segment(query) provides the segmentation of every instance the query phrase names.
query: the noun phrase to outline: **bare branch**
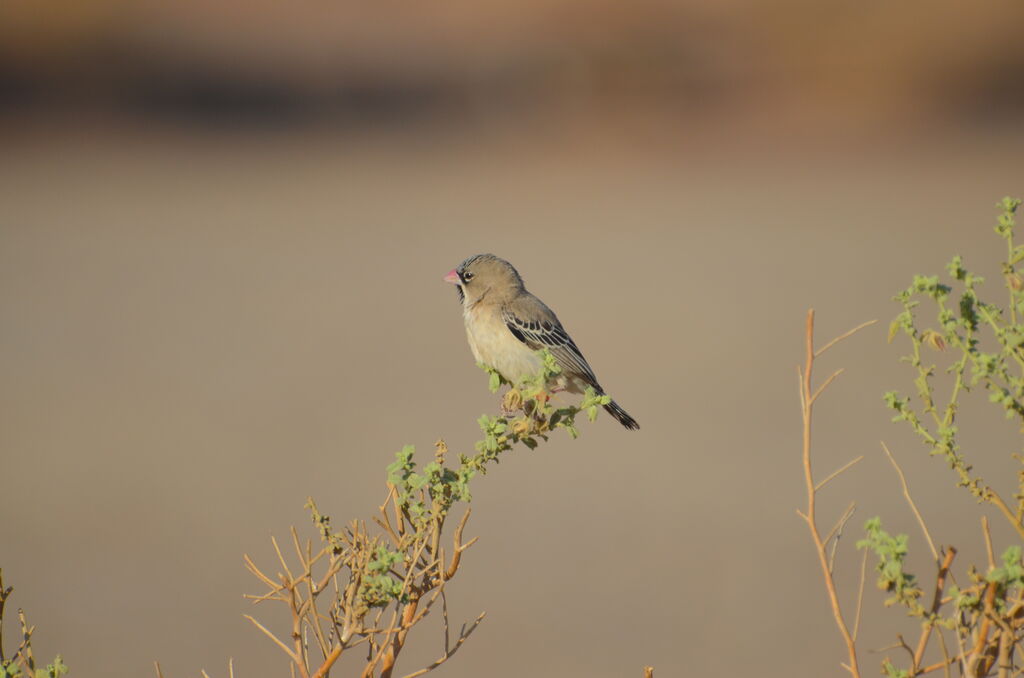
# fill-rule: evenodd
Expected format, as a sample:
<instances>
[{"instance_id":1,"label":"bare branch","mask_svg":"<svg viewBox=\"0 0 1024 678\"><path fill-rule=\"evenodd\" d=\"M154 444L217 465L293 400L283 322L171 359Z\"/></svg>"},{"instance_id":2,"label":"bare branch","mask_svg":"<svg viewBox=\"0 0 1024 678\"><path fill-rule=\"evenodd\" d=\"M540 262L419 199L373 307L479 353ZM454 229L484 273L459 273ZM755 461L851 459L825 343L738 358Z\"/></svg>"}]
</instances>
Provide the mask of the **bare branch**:
<instances>
[{"instance_id":1,"label":"bare branch","mask_svg":"<svg viewBox=\"0 0 1024 678\"><path fill-rule=\"evenodd\" d=\"M345 648L344 644L339 644L334 646L321 665L313 675L312 678L324 678L341 655Z\"/></svg>"},{"instance_id":2,"label":"bare branch","mask_svg":"<svg viewBox=\"0 0 1024 678\"><path fill-rule=\"evenodd\" d=\"M887 456L898 474L904 496L920 526L928 544L935 562L939 562L939 555L926 524L921 514L911 496L904 472L885 443L881 441L881 446Z\"/></svg>"},{"instance_id":3,"label":"bare branch","mask_svg":"<svg viewBox=\"0 0 1024 678\"><path fill-rule=\"evenodd\" d=\"M807 498L807 507L804 514L819 560L835 621L847 647L849 661L847 668L852 678L860 678L855 642L845 621L830 567L826 546L819 532L816 521L816 485L813 478L811 458L811 431L812 411L814 403L811 394L811 381L815 357L813 336L814 330L814 312L812 308L806 315L805 343L806 353L805 366L801 373L800 394L803 428L803 446L802 455ZM828 343L823 350L856 331L859 327Z\"/></svg>"},{"instance_id":4,"label":"bare branch","mask_svg":"<svg viewBox=\"0 0 1024 678\"><path fill-rule=\"evenodd\" d=\"M843 373L844 369L840 368L831 374L815 391L810 397L810 401L812 405L834 380Z\"/></svg>"},{"instance_id":5,"label":"bare branch","mask_svg":"<svg viewBox=\"0 0 1024 678\"><path fill-rule=\"evenodd\" d=\"M827 544L831 541L832 545L829 558L829 572L834 572L834 563L836 551L844 528L847 523L853 516L855 512L855 503L851 502L845 511L833 527L823 541Z\"/></svg>"},{"instance_id":6,"label":"bare branch","mask_svg":"<svg viewBox=\"0 0 1024 678\"><path fill-rule=\"evenodd\" d=\"M985 542L987 558L988 558L988 566L990 570L996 568L994 551L989 526L988 517L983 515L981 518L982 530Z\"/></svg>"},{"instance_id":7,"label":"bare branch","mask_svg":"<svg viewBox=\"0 0 1024 678\"><path fill-rule=\"evenodd\" d=\"M271 540L277 555L282 566L289 581L295 580L291 573L288 567L287 562L283 556L277 541L275 537L271 536Z\"/></svg>"},{"instance_id":8,"label":"bare branch","mask_svg":"<svg viewBox=\"0 0 1024 678\"><path fill-rule=\"evenodd\" d=\"M462 551L476 541L476 537L467 544L463 546L461 542L463 531L471 513L471 509L467 508L458 525L454 533L453 540L453 551L452 560L444 574L444 579L447 580L453 578L460 564Z\"/></svg>"},{"instance_id":9,"label":"bare branch","mask_svg":"<svg viewBox=\"0 0 1024 678\"><path fill-rule=\"evenodd\" d=\"M252 623L285 652L292 660L296 664L300 663L300 657L294 654L292 650L274 634L265 627L251 615L242 615Z\"/></svg>"},{"instance_id":10,"label":"bare branch","mask_svg":"<svg viewBox=\"0 0 1024 678\"><path fill-rule=\"evenodd\" d=\"M945 585L946 576L957 553L956 549L951 547L946 553L938 571L931 608L932 618L936 615L940 607ZM912 675L916 673L922 662L929 638L934 628L934 624L930 620L925 622L917 647L913 654Z\"/></svg>"},{"instance_id":11,"label":"bare branch","mask_svg":"<svg viewBox=\"0 0 1024 678\"><path fill-rule=\"evenodd\" d=\"M815 493L819 491L831 481L847 470L849 469L864 459L864 455L855 458L848 462L821 481L815 486Z\"/></svg>"},{"instance_id":12,"label":"bare branch","mask_svg":"<svg viewBox=\"0 0 1024 678\"><path fill-rule=\"evenodd\" d=\"M876 318L865 322L838 336L827 343L813 355L816 358L820 356L834 345L844 340L861 330L878 322Z\"/></svg>"},{"instance_id":13,"label":"bare branch","mask_svg":"<svg viewBox=\"0 0 1024 678\"><path fill-rule=\"evenodd\" d=\"M470 626L467 630L464 626L455 645L440 658L428 666L406 675L404 678L415 678L435 669L452 657L476 629L482 621L486 613L481 613Z\"/></svg>"},{"instance_id":14,"label":"bare branch","mask_svg":"<svg viewBox=\"0 0 1024 678\"><path fill-rule=\"evenodd\" d=\"M866 567L868 555L868 549L863 549L863 553L859 581L855 617L852 636L855 641L858 636L862 610L863 596L866 579Z\"/></svg>"}]
</instances>

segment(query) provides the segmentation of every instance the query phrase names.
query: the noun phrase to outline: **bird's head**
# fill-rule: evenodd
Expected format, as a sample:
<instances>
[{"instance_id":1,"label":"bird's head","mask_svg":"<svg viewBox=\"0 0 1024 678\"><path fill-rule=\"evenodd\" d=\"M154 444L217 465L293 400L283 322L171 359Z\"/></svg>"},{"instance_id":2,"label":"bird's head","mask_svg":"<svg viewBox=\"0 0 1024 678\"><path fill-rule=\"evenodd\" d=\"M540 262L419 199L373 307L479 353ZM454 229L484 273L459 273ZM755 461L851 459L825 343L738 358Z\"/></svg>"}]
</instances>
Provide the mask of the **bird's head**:
<instances>
[{"instance_id":1,"label":"bird's head","mask_svg":"<svg viewBox=\"0 0 1024 678\"><path fill-rule=\"evenodd\" d=\"M460 301L470 304L475 304L486 296L490 299L499 300L506 296L514 295L523 289L523 281L516 269L508 262L491 254L478 254L467 259L445 276L444 280L456 285L460 296Z\"/></svg>"}]
</instances>

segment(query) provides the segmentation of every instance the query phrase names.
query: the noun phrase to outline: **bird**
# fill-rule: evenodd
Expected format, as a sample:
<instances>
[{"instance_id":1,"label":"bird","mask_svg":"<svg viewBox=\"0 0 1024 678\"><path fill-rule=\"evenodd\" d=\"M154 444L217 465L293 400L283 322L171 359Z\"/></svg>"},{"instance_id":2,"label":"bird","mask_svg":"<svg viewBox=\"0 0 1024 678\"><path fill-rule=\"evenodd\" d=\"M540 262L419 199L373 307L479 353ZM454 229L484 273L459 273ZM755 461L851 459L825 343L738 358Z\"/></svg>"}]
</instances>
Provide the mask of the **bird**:
<instances>
[{"instance_id":1,"label":"bird","mask_svg":"<svg viewBox=\"0 0 1024 678\"><path fill-rule=\"evenodd\" d=\"M590 386L599 395L606 395L589 364L554 312L537 297L527 291L521 276L509 262L492 254L477 254L466 259L444 277L445 281L455 285L461 302L469 346L477 361L495 370L508 382L516 384L539 373L544 362L537 352L547 348L561 370L552 387L578 394ZM612 399L604 408L627 429L636 430L640 424Z\"/></svg>"}]
</instances>

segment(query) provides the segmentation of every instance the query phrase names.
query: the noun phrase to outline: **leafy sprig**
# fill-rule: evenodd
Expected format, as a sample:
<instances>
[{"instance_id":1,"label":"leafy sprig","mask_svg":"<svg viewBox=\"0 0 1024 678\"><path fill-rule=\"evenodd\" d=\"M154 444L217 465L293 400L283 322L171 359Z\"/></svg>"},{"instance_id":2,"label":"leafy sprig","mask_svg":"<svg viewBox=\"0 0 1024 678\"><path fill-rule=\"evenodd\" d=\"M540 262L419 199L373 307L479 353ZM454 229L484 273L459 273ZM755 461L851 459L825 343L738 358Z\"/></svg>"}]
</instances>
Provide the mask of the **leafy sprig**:
<instances>
[{"instance_id":1,"label":"leafy sprig","mask_svg":"<svg viewBox=\"0 0 1024 678\"><path fill-rule=\"evenodd\" d=\"M1000 268L1008 296L1006 311L982 298L979 291L985 279L967 269L962 257L955 255L946 268L951 279L947 285L937 276L914 276L911 285L893 298L904 307L890 325L889 340L901 333L910 340L910 352L900 359L915 370L916 399L891 390L883 395L887 406L895 412L894 421L906 423L930 449L930 454L943 457L956 475L958 486L965 488L980 501L995 505L1024 538L1024 469L1020 472L1014 497L1018 504L1012 510L995 489L975 472L962 453L957 418L963 395L979 387L988 393L988 400L1001 408L1007 418L1015 420L1024 429L1024 324L1018 320L1024 316L1024 281L1017 267L1024 258L1024 247L1014 241L1015 215L1021 203L1019 199L1005 198L997 205L1001 210L994 230L1005 240L1007 255ZM935 325L925 326L919 312L924 301L933 307ZM941 372L951 376L951 387L941 388L936 376ZM942 367L932 360L935 354L947 356Z\"/></svg>"},{"instance_id":2,"label":"leafy sprig","mask_svg":"<svg viewBox=\"0 0 1024 678\"><path fill-rule=\"evenodd\" d=\"M457 455L458 463L449 463L450 453L444 441L437 441L433 460L419 465L413 445L403 446L387 469L388 497L373 520L379 531L361 521L351 521L339 530L311 499L307 505L323 546L316 554L310 544L303 548L294 537L299 566L291 568L274 541L284 575L269 577L247 558L248 569L268 587L267 593L251 596L255 601L276 600L286 604L292 613L291 644L249 616L250 620L288 654L298 674L323 677L345 651L361 643L367 646L362 676L390 676L410 629L425 617L460 567L463 552L476 541L462 539L470 508L466 507L451 536L443 538L447 521L459 505L471 502L470 482L518 444L533 449L561 428L573 438L579 436L575 418L583 411L592 422L610 398L588 389L578 405L555 406L550 387L557 382L561 370L550 352L540 351L541 370L536 375L517 384L509 384L497 371L484 367L492 393L507 385L498 415L484 414L477 420L482 434L472 453ZM447 661L476 628L484 615L462 629L453 645L449 643L448 614L444 610L445 653L439 660L412 675L419 675ZM317 607L323 593L333 589L325 610ZM313 650L318 649L322 659L313 661Z\"/></svg>"}]
</instances>

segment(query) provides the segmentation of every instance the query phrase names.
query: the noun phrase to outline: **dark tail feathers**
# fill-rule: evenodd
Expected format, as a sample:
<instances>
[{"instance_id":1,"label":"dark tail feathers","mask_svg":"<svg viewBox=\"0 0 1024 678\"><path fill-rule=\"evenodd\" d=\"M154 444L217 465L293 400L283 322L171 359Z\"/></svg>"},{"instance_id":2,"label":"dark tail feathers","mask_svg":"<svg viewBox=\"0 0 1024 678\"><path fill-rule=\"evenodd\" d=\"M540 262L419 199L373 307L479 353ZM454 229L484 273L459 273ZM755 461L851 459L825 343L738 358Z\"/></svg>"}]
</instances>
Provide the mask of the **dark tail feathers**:
<instances>
[{"instance_id":1,"label":"dark tail feathers","mask_svg":"<svg viewBox=\"0 0 1024 678\"><path fill-rule=\"evenodd\" d=\"M623 409L613 400L608 404L603 406L606 411L618 421L627 429L631 430L635 430L639 429L639 424Z\"/></svg>"}]
</instances>

